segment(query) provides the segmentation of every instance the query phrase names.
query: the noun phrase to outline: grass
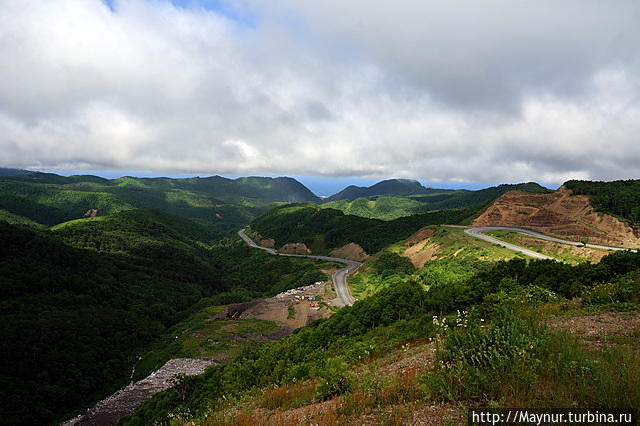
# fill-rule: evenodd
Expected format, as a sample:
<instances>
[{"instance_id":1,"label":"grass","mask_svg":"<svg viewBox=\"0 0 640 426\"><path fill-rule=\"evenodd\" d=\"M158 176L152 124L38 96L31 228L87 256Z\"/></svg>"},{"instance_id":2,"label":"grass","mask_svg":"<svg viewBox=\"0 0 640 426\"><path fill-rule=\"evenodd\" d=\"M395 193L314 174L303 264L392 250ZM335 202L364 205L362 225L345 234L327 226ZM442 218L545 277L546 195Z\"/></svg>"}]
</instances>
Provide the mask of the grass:
<instances>
[{"instance_id":1,"label":"grass","mask_svg":"<svg viewBox=\"0 0 640 426\"><path fill-rule=\"evenodd\" d=\"M0 219L7 222L11 224L20 225L25 225L37 228L44 228L45 226L24 216L17 215L3 209L0 209Z\"/></svg>"},{"instance_id":2,"label":"grass","mask_svg":"<svg viewBox=\"0 0 640 426\"><path fill-rule=\"evenodd\" d=\"M473 237L465 233L463 228L444 226L428 227L435 231L430 238L430 244L426 245L425 250L430 245L437 245L438 249L435 254L436 260L429 261L422 268L415 271L413 276L426 286L431 285L434 274L441 275L448 271L439 271L442 269L460 271L455 275L469 275L462 273L464 269L469 269L470 273L474 271L470 264L474 260L486 262L493 262L501 260L507 260L520 255L515 252L506 248ZM372 256L364 262L358 273L349 277L348 283L353 296L360 299L370 296L380 290L406 279L406 277L393 275L382 279L376 275L371 265L375 262L377 256ZM408 246L405 239L387 247L386 250L402 255ZM460 268L450 264L452 263L459 264ZM447 258L449 262L442 262Z\"/></svg>"},{"instance_id":3,"label":"grass","mask_svg":"<svg viewBox=\"0 0 640 426\"><path fill-rule=\"evenodd\" d=\"M136 365L136 380L144 377L159 367L169 359L182 357L191 358L211 358L221 361L226 361L236 357L249 347L255 344L257 337L276 331L279 327L275 322L257 319L211 319L225 308L221 306L208 306L170 329L153 349L143 355L141 360Z\"/></svg>"},{"instance_id":4,"label":"grass","mask_svg":"<svg viewBox=\"0 0 640 426\"><path fill-rule=\"evenodd\" d=\"M294 305L289 305L287 309L288 309L287 319L295 319L296 315L296 311Z\"/></svg>"},{"instance_id":5,"label":"grass","mask_svg":"<svg viewBox=\"0 0 640 426\"><path fill-rule=\"evenodd\" d=\"M438 363L434 364L433 370L422 377L422 381L435 398L457 401L469 401L471 405L492 405L498 407L562 408L571 407L597 409L617 407L640 407L640 359L637 355L637 346L610 344L604 345L595 350L584 343L576 336L560 331L550 330L540 323L540 318L532 319L512 311L501 316L487 326L474 319L467 327L450 331L438 355Z\"/></svg>"},{"instance_id":6,"label":"grass","mask_svg":"<svg viewBox=\"0 0 640 426\"><path fill-rule=\"evenodd\" d=\"M574 253L577 247L559 243L555 243L529 236L525 236L517 232L511 231L491 231L486 234L509 243L515 244L520 246L570 264L577 264L593 260L588 253L597 253L606 254L608 251L588 248L581 248L585 255L578 255Z\"/></svg>"}]
</instances>

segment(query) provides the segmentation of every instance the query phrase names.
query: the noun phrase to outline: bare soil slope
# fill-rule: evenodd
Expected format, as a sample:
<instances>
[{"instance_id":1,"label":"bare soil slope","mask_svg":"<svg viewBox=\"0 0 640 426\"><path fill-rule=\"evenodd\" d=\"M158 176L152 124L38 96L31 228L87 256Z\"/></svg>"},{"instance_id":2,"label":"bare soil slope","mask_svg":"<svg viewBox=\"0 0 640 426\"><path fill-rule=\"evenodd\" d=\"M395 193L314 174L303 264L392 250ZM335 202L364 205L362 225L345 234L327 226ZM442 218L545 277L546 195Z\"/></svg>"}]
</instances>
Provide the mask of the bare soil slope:
<instances>
[{"instance_id":1,"label":"bare soil slope","mask_svg":"<svg viewBox=\"0 0 640 426\"><path fill-rule=\"evenodd\" d=\"M311 254L311 252L304 243L288 243L281 247L278 251L279 253L290 254L306 255Z\"/></svg>"},{"instance_id":2,"label":"bare soil slope","mask_svg":"<svg viewBox=\"0 0 640 426\"><path fill-rule=\"evenodd\" d=\"M588 237L590 243L613 246L636 248L640 246L640 230L633 228L628 224L610 215L595 212L587 196L572 196L568 189L561 187L557 191L547 194L538 194L520 191L510 191L501 196L484 212L472 222L472 226L509 226L529 228L571 240L578 241L584 237Z\"/></svg>"},{"instance_id":3,"label":"bare soil slope","mask_svg":"<svg viewBox=\"0 0 640 426\"><path fill-rule=\"evenodd\" d=\"M367 259L369 256L361 246L353 242L334 250L330 252L330 256L340 258L361 262Z\"/></svg>"}]
</instances>

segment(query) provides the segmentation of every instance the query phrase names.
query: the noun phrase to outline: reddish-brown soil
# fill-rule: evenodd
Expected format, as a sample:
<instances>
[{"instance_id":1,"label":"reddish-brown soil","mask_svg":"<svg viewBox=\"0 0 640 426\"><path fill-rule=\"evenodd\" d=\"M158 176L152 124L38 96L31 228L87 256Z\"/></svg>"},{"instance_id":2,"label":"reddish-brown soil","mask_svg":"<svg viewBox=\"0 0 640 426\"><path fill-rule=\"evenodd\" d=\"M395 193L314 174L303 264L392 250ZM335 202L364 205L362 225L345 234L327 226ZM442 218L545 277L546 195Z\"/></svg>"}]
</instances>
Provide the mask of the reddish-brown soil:
<instances>
[{"instance_id":1,"label":"reddish-brown soil","mask_svg":"<svg viewBox=\"0 0 640 426\"><path fill-rule=\"evenodd\" d=\"M432 236L435 232L435 228L423 228L415 233L406 240L406 245L412 245L420 242L427 238Z\"/></svg>"},{"instance_id":2,"label":"reddish-brown soil","mask_svg":"<svg viewBox=\"0 0 640 426\"><path fill-rule=\"evenodd\" d=\"M595 212L587 196L572 196L568 189L561 187L557 191L547 194L538 194L519 191L510 191L499 197L489 208L473 221L472 226L509 226L529 228L571 240L578 241L584 237L588 237L590 243L631 248L636 248L640 246L640 230L633 228L628 224L610 215Z\"/></svg>"},{"instance_id":3,"label":"reddish-brown soil","mask_svg":"<svg viewBox=\"0 0 640 426\"><path fill-rule=\"evenodd\" d=\"M288 254L300 254L302 255L311 254L311 250L309 250L307 246L303 243L288 243L281 247L277 252Z\"/></svg>"},{"instance_id":4,"label":"reddish-brown soil","mask_svg":"<svg viewBox=\"0 0 640 426\"><path fill-rule=\"evenodd\" d=\"M346 259L356 261L362 261L366 260L369 256L361 246L353 242L334 250L330 252L330 256L338 258Z\"/></svg>"},{"instance_id":5,"label":"reddish-brown soil","mask_svg":"<svg viewBox=\"0 0 640 426\"><path fill-rule=\"evenodd\" d=\"M636 312L632 313L616 312L607 312L598 314L577 316L573 317L557 317L547 322L551 328L566 331L585 339L604 338L611 336L624 336L637 335L640 331L640 315Z\"/></svg>"},{"instance_id":6,"label":"reddish-brown soil","mask_svg":"<svg viewBox=\"0 0 640 426\"><path fill-rule=\"evenodd\" d=\"M407 257L412 263L416 268L422 268L426 262L436 259L437 257L435 256L439 249L439 245L435 243L432 244L430 239L427 238L415 244L408 248L404 251L403 256Z\"/></svg>"}]
</instances>

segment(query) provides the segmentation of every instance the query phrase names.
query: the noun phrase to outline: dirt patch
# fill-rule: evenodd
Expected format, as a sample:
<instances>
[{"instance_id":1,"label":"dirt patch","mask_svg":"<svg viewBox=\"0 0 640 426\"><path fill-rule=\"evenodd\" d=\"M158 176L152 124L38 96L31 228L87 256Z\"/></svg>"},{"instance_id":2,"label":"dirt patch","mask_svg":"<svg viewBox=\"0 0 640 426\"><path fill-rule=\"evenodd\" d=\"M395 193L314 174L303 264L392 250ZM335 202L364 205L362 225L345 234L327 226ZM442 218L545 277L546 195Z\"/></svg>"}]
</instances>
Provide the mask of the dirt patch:
<instances>
[{"instance_id":1,"label":"dirt patch","mask_svg":"<svg viewBox=\"0 0 640 426\"><path fill-rule=\"evenodd\" d=\"M304 243L289 243L282 246L278 251L279 253L290 254L299 254L304 255L311 254L311 252Z\"/></svg>"},{"instance_id":2,"label":"dirt patch","mask_svg":"<svg viewBox=\"0 0 640 426\"><path fill-rule=\"evenodd\" d=\"M516 240L516 244L525 245L536 245L540 247L540 249L546 250L555 253L567 253L573 256L583 258L595 263L599 263L601 259L609 253L605 251L592 249L585 247L578 247L527 237L518 237Z\"/></svg>"},{"instance_id":3,"label":"dirt patch","mask_svg":"<svg viewBox=\"0 0 640 426\"><path fill-rule=\"evenodd\" d=\"M333 257L351 260L360 262L366 260L369 256L361 246L353 242L334 250L330 252L330 256Z\"/></svg>"},{"instance_id":4,"label":"dirt patch","mask_svg":"<svg viewBox=\"0 0 640 426\"><path fill-rule=\"evenodd\" d=\"M457 425L467 424L467 419L460 405L455 403L447 403L439 405L431 405L419 408L414 411L410 425L431 426L435 426L456 424Z\"/></svg>"},{"instance_id":5,"label":"dirt patch","mask_svg":"<svg viewBox=\"0 0 640 426\"><path fill-rule=\"evenodd\" d=\"M435 229L433 228L423 228L415 233L406 240L405 244L408 245L412 245L420 242L430 237L435 233Z\"/></svg>"},{"instance_id":6,"label":"dirt patch","mask_svg":"<svg viewBox=\"0 0 640 426\"><path fill-rule=\"evenodd\" d=\"M416 268L422 268L426 262L436 259L436 254L439 250L439 245L435 243L431 243L431 240L427 238L411 246L404 251L403 255L408 258Z\"/></svg>"},{"instance_id":7,"label":"dirt patch","mask_svg":"<svg viewBox=\"0 0 640 426\"><path fill-rule=\"evenodd\" d=\"M575 241L579 241L584 237L588 237L591 243L604 245L634 248L640 247L640 239L637 231L629 225L612 216L595 212L587 196L572 196L568 189L561 187L557 191L547 194L538 194L520 191L510 191L499 197L489 208L473 221L472 226L511 226L529 228Z\"/></svg>"},{"instance_id":8,"label":"dirt patch","mask_svg":"<svg viewBox=\"0 0 640 426\"><path fill-rule=\"evenodd\" d=\"M293 330L304 326L317 319L329 317L331 313L326 307L319 306L317 298L325 296L326 286L325 282L318 282L312 285L292 289L268 299L260 299L249 302L229 305L221 312L212 317L212 319L233 318L247 319L252 318L273 321L284 327L288 327ZM294 317L290 319L289 306L293 306L295 313ZM310 296L317 300L309 300Z\"/></svg>"},{"instance_id":9,"label":"dirt patch","mask_svg":"<svg viewBox=\"0 0 640 426\"><path fill-rule=\"evenodd\" d=\"M632 313L618 312L607 312L599 314L570 317L557 317L550 320L546 323L553 329L562 330L575 335L590 343L600 343L610 337L625 337L640 334L640 313L636 312Z\"/></svg>"},{"instance_id":10,"label":"dirt patch","mask_svg":"<svg viewBox=\"0 0 640 426\"><path fill-rule=\"evenodd\" d=\"M261 241L260 239L259 245L262 247L270 248L274 248L275 246L275 240L273 239L262 239Z\"/></svg>"}]
</instances>

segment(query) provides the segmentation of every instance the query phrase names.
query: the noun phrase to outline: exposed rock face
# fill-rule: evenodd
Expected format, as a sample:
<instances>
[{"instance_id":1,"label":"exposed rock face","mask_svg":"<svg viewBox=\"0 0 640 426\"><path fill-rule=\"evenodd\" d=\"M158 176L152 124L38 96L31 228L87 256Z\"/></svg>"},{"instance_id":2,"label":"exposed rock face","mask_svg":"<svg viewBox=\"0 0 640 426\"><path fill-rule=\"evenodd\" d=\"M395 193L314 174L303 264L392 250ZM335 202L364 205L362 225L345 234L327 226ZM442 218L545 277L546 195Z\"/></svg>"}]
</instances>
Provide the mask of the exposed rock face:
<instances>
[{"instance_id":1,"label":"exposed rock face","mask_svg":"<svg viewBox=\"0 0 640 426\"><path fill-rule=\"evenodd\" d=\"M331 257L333 257L356 261L361 262L368 258L369 256L361 246L356 243L352 242L342 247L335 249L329 253Z\"/></svg>"},{"instance_id":2,"label":"exposed rock face","mask_svg":"<svg viewBox=\"0 0 640 426\"><path fill-rule=\"evenodd\" d=\"M62 426L82 426L86 425L97 426L116 425L121 418L132 413L137 408L157 393L165 390L175 385L177 377L182 375L191 376L202 374L207 367L214 364L218 364L218 361L210 359L198 359L178 358L170 360L146 378L124 388L98 403L85 414L63 423Z\"/></svg>"},{"instance_id":3,"label":"exposed rock face","mask_svg":"<svg viewBox=\"0 0 640 426\"><path fill-rule=\"evenodd\" d=\"M623 247L636 248L640 246L640 241L638 230L634 230L630 225L617 219L612 216L595 212L587 196L572 196L568 189L562 187L553 193L547 194L538 194L519 191L510 191L501 196L483 213L473 221L472 226L511 226L535 229L539 231L571 240L578 241L584 237L588 237L590 243Z\"/></svg>"},{"instance_id":4,"label":"exposed rock face","mask_svg":"<svg viewBox=\"0 0 640 426\"><path fill-rule=\"evenodd\" d=\"M281 247L278 252L286 254L297 254L304 255L311 254L311 252L304 243L288 243Z\"/></svg>"},{"instance_id":5,"label":"exposed rock face","mask_svg":"<svg viewBox=\"0 0 640 426\"><path fill-rule=\"evenodd\" d=\"M98 209L92 208L93 209L89 209L86 213L85 211L84 217L90 217L92 218L97 217L98 211Z\"/></svg>"}]
</instances>

